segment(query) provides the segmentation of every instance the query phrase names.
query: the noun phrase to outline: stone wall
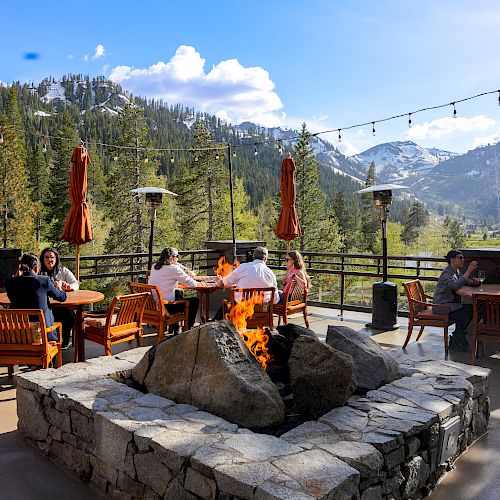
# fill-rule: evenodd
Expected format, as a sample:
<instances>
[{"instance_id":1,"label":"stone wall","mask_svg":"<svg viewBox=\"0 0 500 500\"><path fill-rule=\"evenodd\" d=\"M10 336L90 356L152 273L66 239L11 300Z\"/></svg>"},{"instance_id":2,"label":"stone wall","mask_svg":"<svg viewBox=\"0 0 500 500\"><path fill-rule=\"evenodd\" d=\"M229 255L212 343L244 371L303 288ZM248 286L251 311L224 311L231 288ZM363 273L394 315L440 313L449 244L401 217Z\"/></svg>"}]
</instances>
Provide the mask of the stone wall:
<instances>
[{"instance_id":1,"label":"stone wall","mask_svg":"<svg viewBox=\"0 0 500 500\"><path fill-rule=\"evenodd\" d=\"M92 482L103 494L118 498L289 499L339 498L378 499L420 498L426 494L466 448L486 430L489 416L489 370L451 362L412 357L398 352L396 356L406 376L362 397L350 397L347 406L334 409L313 422L307 422L278 438L255 433L191 406L137 391L121 382L129 378L131 370L143 356L147 348L139 348L111 357L103 357L75 365L26 373L17 377L17 397L20 432L63 466L75 472L83 480ZM460 421L457 453L445 463L439 464L440 426L458 414Z\"/></svg>"}]
</instances>

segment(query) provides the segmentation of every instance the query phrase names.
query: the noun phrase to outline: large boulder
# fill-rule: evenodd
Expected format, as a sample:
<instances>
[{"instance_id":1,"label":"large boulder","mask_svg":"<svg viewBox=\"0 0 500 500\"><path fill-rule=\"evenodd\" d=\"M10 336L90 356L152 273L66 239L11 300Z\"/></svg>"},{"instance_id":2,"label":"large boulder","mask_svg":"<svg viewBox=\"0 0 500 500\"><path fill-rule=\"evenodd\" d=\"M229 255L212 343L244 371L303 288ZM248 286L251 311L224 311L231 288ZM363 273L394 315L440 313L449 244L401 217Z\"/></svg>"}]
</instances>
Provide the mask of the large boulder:
<instances>
[{"instance_id":1,"label":"large boulder","mask_svg":"<svg viewBox=\"0 0 500 500\"><path fill-rule=\"evenodd\" d=\"M380 347L378 343L366 335L345 326L335 326L329 325L326 340L327 344L339 350L352 356L354 363L354 373L360 393L376 389L401 377L398 364L395 360Z\"/></svg>"},{"instance_id":2,"label":"large boulder","mask_svg":"<svg viewBox=\"0 0 500 500\"><path fill-rule=\"evenodd\" d=\"M171 399L178 403L187 403L219 416L239 425L250 428L268 427L281 423L284 418L285 407L278 391L264 370L249 351L232 324L226 320L206 324L174 337L159 344L152 364L143 381L144 385L149 392ZM150 364L149 356L144 362L145 367ZM142 369L141 374L147 370Z\"/></svg>"},{"instance_id":3,"label":"large boulder","mask_svg":"<svg viewBox=\"0 0 500 500\"><path fill-rule=\"evenodd\" d=\"M295 339L289 361L290 375L294 399L295 408L299 411L308 413L316 419L335 407L344 405L356 389L356 382L353 376L353 361L351 357L310 336L303 335Z\"/></svg>"},{"instance_id":4,"label":"large boulder","mask_svg":"<svg viewBox=\"0 0 500 500\"><path fill-rule=\"evenodd\" d=\"M285 337L292 343L298 338L303 335L311 337L319 340L317 334L313 331L305 327L296 324L288 323L289 324L284 324L277 327L278 332Z\"/></svg>"}]
</instances>

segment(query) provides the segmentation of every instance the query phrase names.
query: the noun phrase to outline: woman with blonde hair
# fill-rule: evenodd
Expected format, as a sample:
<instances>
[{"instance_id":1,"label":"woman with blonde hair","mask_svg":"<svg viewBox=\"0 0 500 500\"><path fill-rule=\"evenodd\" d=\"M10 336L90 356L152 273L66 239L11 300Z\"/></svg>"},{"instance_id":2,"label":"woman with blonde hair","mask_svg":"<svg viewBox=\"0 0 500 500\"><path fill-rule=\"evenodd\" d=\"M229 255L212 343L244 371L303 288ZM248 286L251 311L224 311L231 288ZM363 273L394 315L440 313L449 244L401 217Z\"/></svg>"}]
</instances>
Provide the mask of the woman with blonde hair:
<instances>
[{"instance_id":1,"label":"woman with blonde hair","mask_svg":"<svg viewBox=\"0 0 500 500\"><path fill-rule=\"evenodd\" d=\"M311 277L307 274L303 258L299 251L296 250L288 251L285 257L286 260L287 272L282 282L282 286L279 291L280 295L280 303L283 303L285 290L289 288L293 282L298 284L299 287L303 290L309 291L311 284Z\"/></svg>"}]
</instances>

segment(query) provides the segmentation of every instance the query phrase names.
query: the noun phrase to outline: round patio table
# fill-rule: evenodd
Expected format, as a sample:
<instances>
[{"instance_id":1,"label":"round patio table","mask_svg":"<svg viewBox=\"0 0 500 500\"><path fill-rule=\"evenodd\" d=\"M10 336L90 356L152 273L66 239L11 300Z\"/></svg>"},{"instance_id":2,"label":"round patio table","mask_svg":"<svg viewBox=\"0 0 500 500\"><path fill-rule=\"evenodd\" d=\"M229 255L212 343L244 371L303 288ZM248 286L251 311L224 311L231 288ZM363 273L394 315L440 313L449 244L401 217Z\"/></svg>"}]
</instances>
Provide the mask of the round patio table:
<instances>
[{"instance_id":1,"label":"round patio table","mask_svg":"<svg viewBox=\"0 0 500 500\"><path fill-rule=\"evenodd\" d=\"M84 306L102 301L105 297L103 293L90 290L78 290L74 291L67 291L67 298L65 302L61 302L50 299L51 306L54 308L63 307L75 310L75 323L73 328L74 342L74 361L77 362L81 359L85 359L83 331L84 313ZM6 292L0 293L0 305L6 307L10 307L10 301Z\"/></svg>"}]
</instances>

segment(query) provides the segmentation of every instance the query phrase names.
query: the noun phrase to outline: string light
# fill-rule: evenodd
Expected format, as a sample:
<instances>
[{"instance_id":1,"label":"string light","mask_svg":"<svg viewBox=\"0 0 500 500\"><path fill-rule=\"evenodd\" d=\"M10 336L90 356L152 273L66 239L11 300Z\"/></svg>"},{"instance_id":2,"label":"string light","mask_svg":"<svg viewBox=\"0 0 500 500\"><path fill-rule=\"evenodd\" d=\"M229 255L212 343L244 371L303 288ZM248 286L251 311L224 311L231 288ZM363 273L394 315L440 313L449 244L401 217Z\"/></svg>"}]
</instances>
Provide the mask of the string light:
<instances>
[{"instance_id":1,"label":"string light","mask_svg":"<svg viewBox=\"0 0 500 500\"><path fill-rule=\"evenodd\" d=\"M342 142L341 133L341 129L338 129L338 139L339 143Z\"/></svg>"},{"instance_id":2,"label":"string light","mask_svg":"<svg viewBox=\"0 0 500 500\"><path fill-rule=\"evenodd\" d=\"M116 154L113 158L113 159L115 162L118 161L118 157Z\"/></svg>"},{"instance_id":3,"label":"string light","mask_svg":"<svg viewBox=\"0 0 500 500\"><path fill-rule=\"evenodd\" d=\"M283 153L283 143L282 139L278 139L278 151L280 155Z\"/></svg>"},{"instance_id":4,"label":"string light","mask_svg":"<svg viewBox=\"0 0 500 500\"><path fill-rule=\"evenodd\" d=\"M146 157L144 160L144 163L148 163L149 161L148 157L147 159Z\"/></svg>"},{"instance_id":5,"label":"string light","mask_svg":"<svg viewBox=\"0 0 500 500\"><path fill-rule=\"evenodd\" d=\"M170 163L173 164L174 164L175 160L174 156L172 155L170 159Z\"/></svg>"},{"instance_id":6,"label":"string light","mask_svg":"<svg viewBox=\"0 0 500 500\"><path fill-rule=\"evenodd\" d=\"M408 116L408 127L411 128L412 126L412 121L411 117L412 113L409 113Z\"/></svg>"},{"instance_id":7,"label":"string light","mask_svg":"<svg viewBox=\"0 0 500 500\"><path fill-rule=\"evenodd\" d=\"M47 147L45 139L43 139L42 142L42 152L45 153L47 152Z\"/></svg>"},{"instance_id":8,"label":"string light","mask_svg":"<svg viewBox=\"0 0 500 500\"><path fill-rule=\"evenodd\" d=\"M233 151L232 155L234 159L235 158L237 157L236 151Z\"/></svg>"},{"instance_id":9,"label":"string light","mask_svg":"<svg viewBox=\"0 0 500 500\"><path fill-rule=\"evenodd\" d=\"M498 90L498 104L500 107L500 90Z\"/></svg>"},{"instance_id":10,"label":"string light","mask_svg":"<svg viewBox=\"0 0 500 500\"><path fill-rule=\"evenodd\" d=\"M254 156L257 156L258 155L257 144L256 142L254 145Z\"/></svg>"},{"instance_id":11,"label":"string light","mask_svg":"<svg viewBox=\"0 0 500 500\"><path fill-rule=\"evenodd\" d=\"M372 135L375 136L376 136L375 125L375 121L373 121L372 124Z\"/></svg>"},{"instance_id":12,"label":"string light","mask_svg":"<svg viewBox=\"0 0 500 500\"><path fill-rule=\"evenodd\" d=\"M219 160L220 156L218 153L216 153L215 158L217 160Z\"/></svg>"},{"instance_id":13,"label":"string light","mask_svg":"<svg viewBox=\"0 0 500 500\"><path fill-rule=\"evenodd\" d=\"M194 162L198 162L198 155L195 155L194 158Z\"/></svg>"},{"instance_id":14,"label":"string light","mask_svg":"<svg viewBox=\"0 0 500 500\"><path fill-rule=\"evenodd\" d=\"M455 102L452 102L451 105L453 105L453 118L457 118L457 113L455 105Z\"/></svg>"}]
</instances>

